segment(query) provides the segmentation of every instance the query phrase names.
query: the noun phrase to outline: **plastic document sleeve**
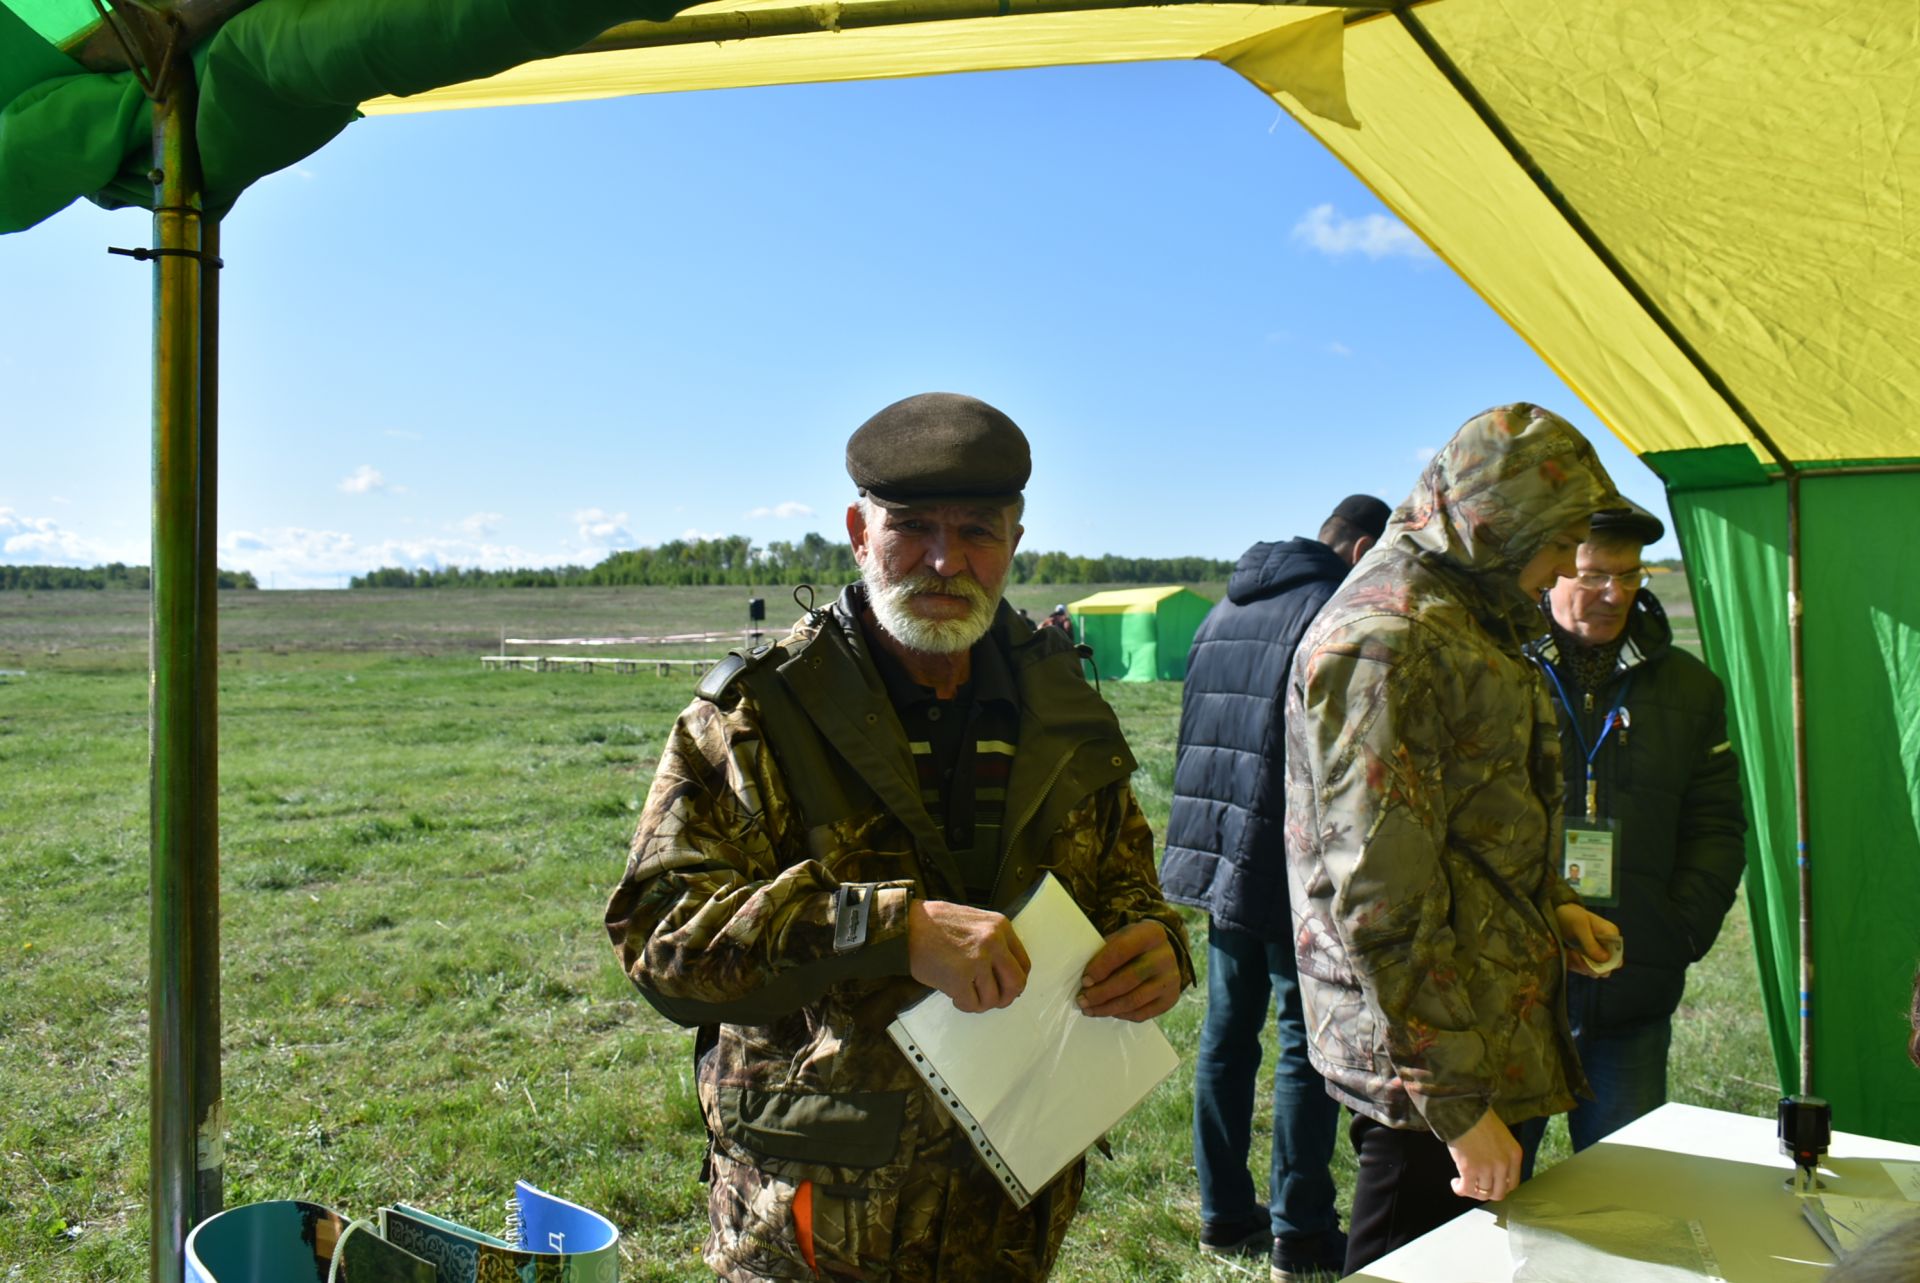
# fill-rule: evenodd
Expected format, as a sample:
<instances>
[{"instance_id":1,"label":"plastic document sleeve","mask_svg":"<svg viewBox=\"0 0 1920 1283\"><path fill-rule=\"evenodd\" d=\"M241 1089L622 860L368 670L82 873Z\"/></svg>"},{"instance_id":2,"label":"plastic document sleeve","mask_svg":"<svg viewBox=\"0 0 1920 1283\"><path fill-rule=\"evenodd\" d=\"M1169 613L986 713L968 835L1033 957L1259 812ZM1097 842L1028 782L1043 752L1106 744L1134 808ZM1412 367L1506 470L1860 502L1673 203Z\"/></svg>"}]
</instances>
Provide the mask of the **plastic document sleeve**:
<instances>
[{"instance_id":1,"label":"plastic document sleeve","mask_svg":"<svg viewBox=\"0 0 1920 1283\"><path fill-rule=\"evenodd\" d=\"M1048 873L1013 918L1013 926L1032 963L1025 992L1009 1006L984 1013L962 1014L944 994L933 992L903 1012L889 1027L888 1033L960 1125L1017 1205L1022 1206L1097 1142L1175 1068L1178 1057L1156 1023L1085 1016L1075 1005L1084 968L1101 947L1101 936L1056 878Z\"/></svg>"}]
</instances>

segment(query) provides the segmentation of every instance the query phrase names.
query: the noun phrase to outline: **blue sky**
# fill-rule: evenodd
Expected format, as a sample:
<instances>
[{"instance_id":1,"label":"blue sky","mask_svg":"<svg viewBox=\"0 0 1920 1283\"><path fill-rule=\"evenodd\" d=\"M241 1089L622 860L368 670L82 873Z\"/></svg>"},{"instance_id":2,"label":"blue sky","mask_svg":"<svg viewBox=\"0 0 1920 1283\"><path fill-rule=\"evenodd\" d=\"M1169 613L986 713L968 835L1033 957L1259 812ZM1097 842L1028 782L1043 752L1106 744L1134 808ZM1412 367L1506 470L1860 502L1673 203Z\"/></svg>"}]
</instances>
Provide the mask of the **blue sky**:
<instances>
[{"instance_id":1,"label":"blue sky","mask_svg":"<svg viewBox=\"0 0 1920 1283\"><path fill-rule=\"evenodd\" d=\"M592 563L613 550L699 533L795 540L811 529L842 539L844 438L873 411L904 394L944 388L987 398L1023 424L1035 447L1024 547L1091 554L1235 556L1254 540L1312 533L1333 501L1354 490L1402 499L1427 455L1469 416L1499 401L1537 400L1589 432L1625 493L1665 515L1660 485L1501 321L1263 94L1213 63L1176 63L751 90L361 120L318 154L250 190L224 224L220 561L278 587L329 587L376 565ZM79 204L0 247L0 562L146 561L149 514L150 269L104 249L150 242L149 216Z\"/></svg>"}]
</instances>

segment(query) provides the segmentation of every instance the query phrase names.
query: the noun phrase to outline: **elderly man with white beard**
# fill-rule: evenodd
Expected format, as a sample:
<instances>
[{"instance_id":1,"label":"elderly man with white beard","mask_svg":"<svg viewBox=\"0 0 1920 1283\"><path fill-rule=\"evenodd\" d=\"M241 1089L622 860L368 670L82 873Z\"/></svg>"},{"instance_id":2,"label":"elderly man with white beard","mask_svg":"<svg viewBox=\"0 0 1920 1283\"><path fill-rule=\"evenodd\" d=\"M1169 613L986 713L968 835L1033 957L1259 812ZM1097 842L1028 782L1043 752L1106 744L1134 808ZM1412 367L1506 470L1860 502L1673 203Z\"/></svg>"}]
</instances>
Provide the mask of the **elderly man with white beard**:
<instances>
[{"instance_id":1,"label":"elderly man with white beard","mask_svg":"<svg viewBox=\"0 0 1920 1283\"><path fill-rule=\"evenodd\" d=\"M709 1138L707 1263L724 1279L1038 1280L1047 1277L1083 1192L1085 1163L1075 1163L1025 1208L1016 1206L885 1030L897 1011L932 987L969 1012L1009 1006L1025 988L1029 959L1007 916L1045 872L1058 878L1106 941L1084 972L1078 1004L1090 1017L1147 1020L1169 1009L1193 973L1180 921L1157 885L1153 839L1128 782L1136 764L1111 710L1085 682L1069 639L1057 629L1035 629L1003 602L1031 461L1026 437L1007 415L972 397L933 392L882 409L847 441L846 467L858 491L846 524L863 580L801 620L783 642L715 667L671 732L606 922L623 966L644 997L672 1021L694 1027L698 1090Z\"/></svg>"}]
</instances>

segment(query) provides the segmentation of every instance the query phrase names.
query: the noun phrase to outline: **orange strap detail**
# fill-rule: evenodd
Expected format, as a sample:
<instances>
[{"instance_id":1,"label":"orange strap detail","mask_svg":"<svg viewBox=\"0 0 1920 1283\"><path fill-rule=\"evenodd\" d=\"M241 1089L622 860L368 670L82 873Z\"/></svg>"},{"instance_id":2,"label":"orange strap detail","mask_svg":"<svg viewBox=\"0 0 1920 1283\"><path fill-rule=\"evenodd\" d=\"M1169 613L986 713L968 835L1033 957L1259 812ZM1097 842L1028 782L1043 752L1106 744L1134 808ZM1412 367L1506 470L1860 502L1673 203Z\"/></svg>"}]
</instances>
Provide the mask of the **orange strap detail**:
<instances>
[{"instance_id":1,"label":"orange strap detail","mask_svg":"<svg viewBox=\"0 0 1920 1283\"><path fill-rule=\"evenodd\" d=\"M811 1180L803 1180L796 1190L792 1204L797 1240L802 1257L810 1270L817 1271L814 1246L813 1225L813 1185Z\"/></svg>"}]
</instances>

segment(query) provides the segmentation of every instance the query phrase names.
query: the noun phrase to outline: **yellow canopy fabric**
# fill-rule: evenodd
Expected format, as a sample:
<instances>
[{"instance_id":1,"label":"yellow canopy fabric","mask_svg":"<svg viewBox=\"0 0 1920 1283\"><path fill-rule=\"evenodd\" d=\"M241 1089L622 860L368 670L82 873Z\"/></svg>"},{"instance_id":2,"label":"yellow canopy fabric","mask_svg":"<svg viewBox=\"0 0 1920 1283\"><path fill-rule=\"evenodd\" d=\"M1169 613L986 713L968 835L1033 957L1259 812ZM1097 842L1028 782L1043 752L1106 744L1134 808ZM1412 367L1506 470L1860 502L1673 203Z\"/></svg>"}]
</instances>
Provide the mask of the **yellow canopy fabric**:
<instances>
[{"instance_id":1,"label":"yellow canopy fabric","mask_svg":"<svg viewBox=\"0 0 1920 1283\"><path fill-rule=\"evenodd\" d=\"M917 10L896 0L851 0L816 6L724 0L692 7L668 24L634 23L617 31L628 38L682 39L689 30L733 20L791 26L813 19L831 29L802 33L578 53L523 65L493 77L404 98L386 97L362 105L369 115L456 108L545 103L675 91L876 79L1050 66L1190 59L1319 18L1338 34L1339 12L1292 6L1191 4L1066 12L1032 12L1029 3L1008 3L1006 15L957 19L938 20L954 6L926 4L922 21L902 20ZM1328 48L1337 74L1337 38ZM859 23L884 19L887 25L864 27Z\"/></svg>"},{"instance_id":2,"label":"yellow canopy fabric","mask_svg":"<svg viewBox=\"0 0 1920 1283\"><path fill-rule=\"evenodd\" d=\"M1069 604L1070 614L1101 614L1154 613L1160 602L1189 590L1177 585L1103 591Z\"/></svg>"},{"instance_id":3,"label":"yellow canopy fabric","mask_svg":"<svg viewBox=\"0 0 1920 1283\"><path fill-rule=\"evenodd\" d=\"M1663 0L1430 0L1398 11L1280 4L1184 4L1097 9L1090 0L848 0L812 6L757 0L722 0L660 24L630 23L583 52L529 64L488 79L364 105L373 114L687 90L1088 63L1209 58L1263 88L1353 170L1539 351L1614 432L1642 455L1733 446L1767 462L1755 426L1795 462L1920 459L1920 348L1906 339L1920 308L1920 262L1907 238L1901 193L1920 181L1920 126L1912 69L1920 63L1920 26L1841 0L1752 0L1739 6L1676 6Z\"/></svg>"},{"instance_id":4,"label":"yellow canopy fabric","mask_svg":"<svg viewBox=\"0 0 1920 1283\"><path fill-rule=\"evenodd\" d=\"M1868 6L1789 2L1702 6L1442 0L1413 8L1407 22L1380 16L1348 27L1345 86L1358 129L1333 124L1280 100L1489 300L1632 448L1642 453L1745 443L1752 438L1701 370L1710 370L1792 460L1829 461L1920 456L1920 351L1906 338L1920 311L1920 263L1912 254L1900 193L1920 175L1920 136L1911 127L1916 29ZM1617 271L1589 246L1435 60L1445 59L1619 267ZM1651 317L1656 310L1700 357L1694 363ZM1651 312L1620 283L1623 276L1641 288Z\"/></svg>"}]
</instances>

